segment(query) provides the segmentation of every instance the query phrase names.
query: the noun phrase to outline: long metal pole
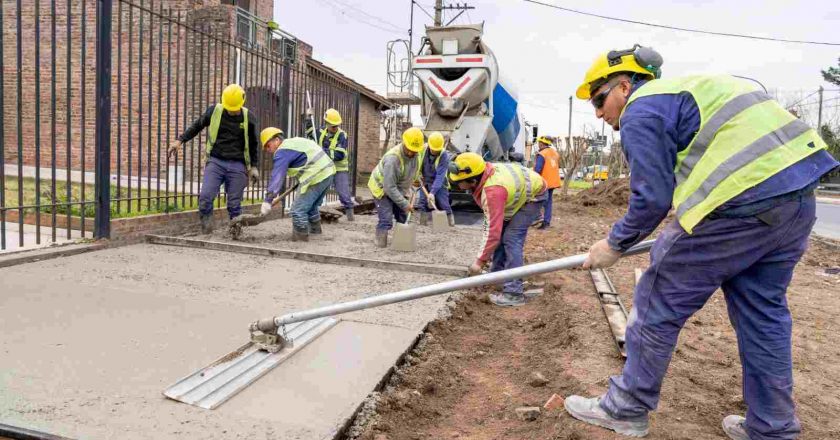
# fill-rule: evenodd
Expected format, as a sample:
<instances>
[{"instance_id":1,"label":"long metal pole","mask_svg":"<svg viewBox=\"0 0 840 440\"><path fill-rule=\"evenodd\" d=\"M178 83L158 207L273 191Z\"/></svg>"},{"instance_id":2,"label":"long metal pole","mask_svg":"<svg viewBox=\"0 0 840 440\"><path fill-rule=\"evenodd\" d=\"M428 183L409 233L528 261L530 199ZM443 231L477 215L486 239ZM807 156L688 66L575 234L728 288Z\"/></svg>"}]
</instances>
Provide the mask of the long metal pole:
<instances>
[{"instance_id":1,"label":"long metal pole","mask_svg":"<svg viewBox=\"0 0 840 440\"><path fill-rule=\"evenodd\" d=\"M520 278L582 266L588 254L577 255L523 266L517 268L494 272L472 277L453 280L431 285L376 296L283 315L265 320L261 320L251 324L250 330L270 331L284 325L322 317L331 316L374 307L382 306L482 286L502 283L511 279ZM655 240L649 240L639 243L628 250L621 256L628 256L643 253L649 251Z\"/></svg>"},{"instance_id":2,"label":"long metal pole","mask_svg":"<svg viewBox=\"0 0 840 440\"><path fill-rule=\"evenodd\" d=\"M96 196L94 237L99 238L110 238L110 205L111 143L111 106L112 92L111 88L112 74L112 0L98 0L97 4L96 67L96 123L95 145L96 149L95 164L95 190ZM86 206L82 205L82 212Z\"/></svg>"}]
</instances>

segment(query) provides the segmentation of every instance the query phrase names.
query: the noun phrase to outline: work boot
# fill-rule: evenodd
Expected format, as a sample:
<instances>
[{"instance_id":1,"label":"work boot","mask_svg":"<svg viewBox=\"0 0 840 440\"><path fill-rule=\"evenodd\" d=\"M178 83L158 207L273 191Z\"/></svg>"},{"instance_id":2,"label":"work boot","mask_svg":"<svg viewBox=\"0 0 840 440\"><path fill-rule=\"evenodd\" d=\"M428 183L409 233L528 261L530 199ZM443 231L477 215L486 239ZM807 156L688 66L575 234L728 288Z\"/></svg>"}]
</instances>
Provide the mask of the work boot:
<instances>
[{"instance_id":1,"label":"work boot","mask_svg":"<svg viewBox=\"0 0 840 440\"><path fill-rule=\"evenodd\" d=\"M354 221L354 208L346 208L345 211L345 213L347 221L352 222Z\"/></svg>"},{"instance_id":2,"label":"work boot","mask_svg":"<svg viewBox=\"0 0 840 440\"><path fill-rule=\"evenodd\" d=\"M722 420L722 428L729 438L735 440L749 440L745 425L745 418L737 415L729 415Z\"/></svg>"},{"instance_id":3,"label":"work boot","mask_svg":"<svg viewBox=\"0 0 840 440\"><path fill-rule=\"evenodd\" d=\"M376 233L374 242L377 248L385 248L387 247L387 243L388 231L386 230L377 230Z\"/></svg>"},{"instance_id":4,"label":"work boot","mask_svg":"<svg viewBox=\"0 0 840 440\"><path fill-rule=\"evenodd\" d=\"M304 242L309 241L309 232L307 228L303 228L293 227L292 241L302 241Z\"/></svg>"},{"instance_id":5,"label":"work boot","mask_svg":"<svg viewBox=\"0 0 840 440\"><path fill-rule=\"evenodd\" d=\"M498 293L490 294L489 298L492 303L499 306L508 307L513 307L523 305L529 301L529 298L528 298L522 294L514 294L506 292Z\"/></svg>"},{"instance_id":6,"label":"work boot","mask_svg":"<svg viewBox=\"0 0 840 440\"><path fill-rule=\"evenodd\" d=\"M429 215L430 213L423 211L421 211L419 217L419 224L422 226L426 226L428 225Z\"/></svg>"},{"instance_id":7,"label":"work boot","mask_svg":"<svg viewBox=\"0 0 840 440\"><path fill-rule=\"evenodd\" d=\"M448 223L450 227L455 227L455 218L454 214L450 213L449 215L448 213Z\"/></svg>"},{"instance_id":8,"label":"work boot","mask_svg":"<svg viewBox=\"0 0 840 440\"><path fill-rule=\"evenodd\" d=\"M322 234L322 230L321 221L319 220L317 221L310 221L309 225L310 227L310 233L313 234Z\"/></svg>"},{"instance_id":9,"label":"work boot","mask_svg":"<svg viewBox=\"0 0 840 440\"><path fill-rule=\"evenodd\" d=\"M200 218L201 226L201 230L202 234L211 234L214 228L213 223L213 219L212 215L201 215Z\"/></svg>"},{"instance_id":10,"label":"work boot","mask_svg":"<svg viewBox=\"0 0 840 440\"><path fill-rule=\"evenodd\" d=\"M624 420L613 418L602 409L599 403L602 398L587 398L573 395L566 398L564 402L564 406L567 412L573 417L584 422L611 430L623 435L634 437L643 437L648 434L649 424L647 415L637 418Z\"/></svg>"}]
</instances>

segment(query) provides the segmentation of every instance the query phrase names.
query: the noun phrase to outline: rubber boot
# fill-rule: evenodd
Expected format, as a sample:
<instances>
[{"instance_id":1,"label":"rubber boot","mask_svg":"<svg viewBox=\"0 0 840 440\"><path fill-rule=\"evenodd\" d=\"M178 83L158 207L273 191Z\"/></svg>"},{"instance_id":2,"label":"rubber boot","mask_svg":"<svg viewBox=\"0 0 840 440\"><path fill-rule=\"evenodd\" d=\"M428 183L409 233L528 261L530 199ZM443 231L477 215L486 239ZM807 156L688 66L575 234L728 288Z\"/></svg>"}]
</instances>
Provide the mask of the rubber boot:
<instances>
[{"instance_id":1,"label":"rubber boot","mask_svg":"<svg viewBox=\"0 0 840 440\"><path fill-rule=\"evenodd\" d=\"M428 224L429 217L429 213L424 211L421 211L419 217L419 224L422 226L427 226Z\"/></svg>"},{"instance_id":2,"label":"rubber boot","mask_svg":"<svg viewBox=\"0 0 840 440\"><path fill-rule=\"evenodd\" d=\"M214 228L213 223L213 219L212 215L205 215L201 216L200 215L201 229L202 234L211 234Z\"/></svg>"},{"instance_id":3,"label":"rubber boot","mask_svg":"<svg viewBox=\"0 0 840 440\"><path fill-rule=\"evenodd\" d=\"M354 209L352 208L346 208L345 211L345 213L347 221L352 222L354 221Z\"/></svg>"},{"instance_id":4,"label":"rubber boot","mask_svg":"<svg viewBox=\"0 0 840 440\"><path fill-rule=\"evenodd\" d=\"M308 229L303 229L295 227L293 227L292 241L302 241L304 242L309 241L309 233Z\"/></svg>"},{"instance_id":5,"label":"rubber boot","mask_svg":"<svg viewBox=\"0 0 840 440\"><path fill-rule=\"evenodd\" d=\"M322 231L321 220L313 222L311 220L309 224L310 228L310 233L313 234L322 234Z\"/></svg>"},{"instance_id":6,"label":"rubber boot","mask_svg":"<svg viewBox=\"0 0 840 440\"><path fill-rule=\"evenodd\" d=\"M448 213L448 220L450 228L455 226L455 219L454 214L450 213L449 215Z\"/></svg>"},{"instance_id":7,"label":"rubber boot","mask_svg":"<svg viewBox=\"0 0 840 440\"><path fill-rule=\"evenodd\" d=\"M387 246L388 231L386 230L378 230L376 231L375 240L374 242L377 248L386 248Z\"/></svg>"}]
</instances>

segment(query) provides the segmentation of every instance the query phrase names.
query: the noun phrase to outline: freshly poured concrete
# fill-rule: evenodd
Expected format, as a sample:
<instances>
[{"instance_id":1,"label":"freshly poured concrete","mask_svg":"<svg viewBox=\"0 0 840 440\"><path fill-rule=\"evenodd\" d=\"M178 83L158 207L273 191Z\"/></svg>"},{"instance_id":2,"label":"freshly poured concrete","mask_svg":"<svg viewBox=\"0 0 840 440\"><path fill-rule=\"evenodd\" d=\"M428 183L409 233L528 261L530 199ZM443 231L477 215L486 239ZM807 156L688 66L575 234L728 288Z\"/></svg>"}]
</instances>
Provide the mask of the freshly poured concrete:
<instances>
[{"instance_id":1,"label":"freshly poured concrete","mask_svg":"<svg viewBox=\"0 0 840 440\"><path fill-rule=\"evenodd\" d=\"M158 438L288 438L315 439L328 438L366 396L426 322L435 316L445 297L432 298L348 314L340 324L217 410L209 411L168 400L160 394L166 386L246 342L248 323L260 317L442 281L443 277L306 263L218 252L147 245L139 245L0 269L0 421L75 438Z\"/></svg>"}]
</instances>

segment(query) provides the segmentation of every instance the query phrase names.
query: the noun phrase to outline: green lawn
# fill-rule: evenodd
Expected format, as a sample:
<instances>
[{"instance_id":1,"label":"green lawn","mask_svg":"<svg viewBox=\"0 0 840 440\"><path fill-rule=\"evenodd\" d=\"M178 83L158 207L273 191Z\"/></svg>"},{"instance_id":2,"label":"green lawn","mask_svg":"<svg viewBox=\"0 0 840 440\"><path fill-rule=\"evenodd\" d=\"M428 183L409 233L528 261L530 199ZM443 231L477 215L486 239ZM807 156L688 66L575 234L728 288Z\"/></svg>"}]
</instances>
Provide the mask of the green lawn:
<instances>
[{"instance_id":1,"label":"green lawn","mask_svg":"<svg viewBox=\"0 0 840 440\"><path fill-rule=\"evenodd\" d=\"M149 190L132 188L130 208L128 198L128 189L122 186L118 195L116 186L112 185L110 190L111 196L111 218L123 218L162 213L167 213L194 210L198 209L198 196L182 197L163 198L166 192L161 191L161 199L140 200L139 207L137 198L152 197L157 195L156 189ZM54 202L56 213L66 215L68 210L67 183L62 181L56 181L55 198L52 191L52 180L42 179L40 185L40 213L52 213ZM22 178L23 188L22 192L23 204L19 204L18 192L19 184L17 177L11 176L5 176L5 206L10 209L19 206L32 206L38 204L36 182L35 178ZM84 185L85 217L93 218L95 210L94 204L89 202L95 201L95 192L94 185ZM70 203L77 203L82 201L82 184L73 182L70 186ZM71 216L81 216L81 204L69 205ZM247 198L243 200L243 205L261 203L263 199L251 199ZM24 213L34 213L36 208L24 208Z\"/></svg>"},{"instance_id":2,"label":"green lawn","mask_svg":"<svg viewBox=\"0 0 840 440\"><path fill-rule=\"evenodd\" d=\"M569 183L569 188L572 189L583 190L592 188L593 186L592 182L583 181L579 180L574 180Z\"/></svg>"}]
</instances>

